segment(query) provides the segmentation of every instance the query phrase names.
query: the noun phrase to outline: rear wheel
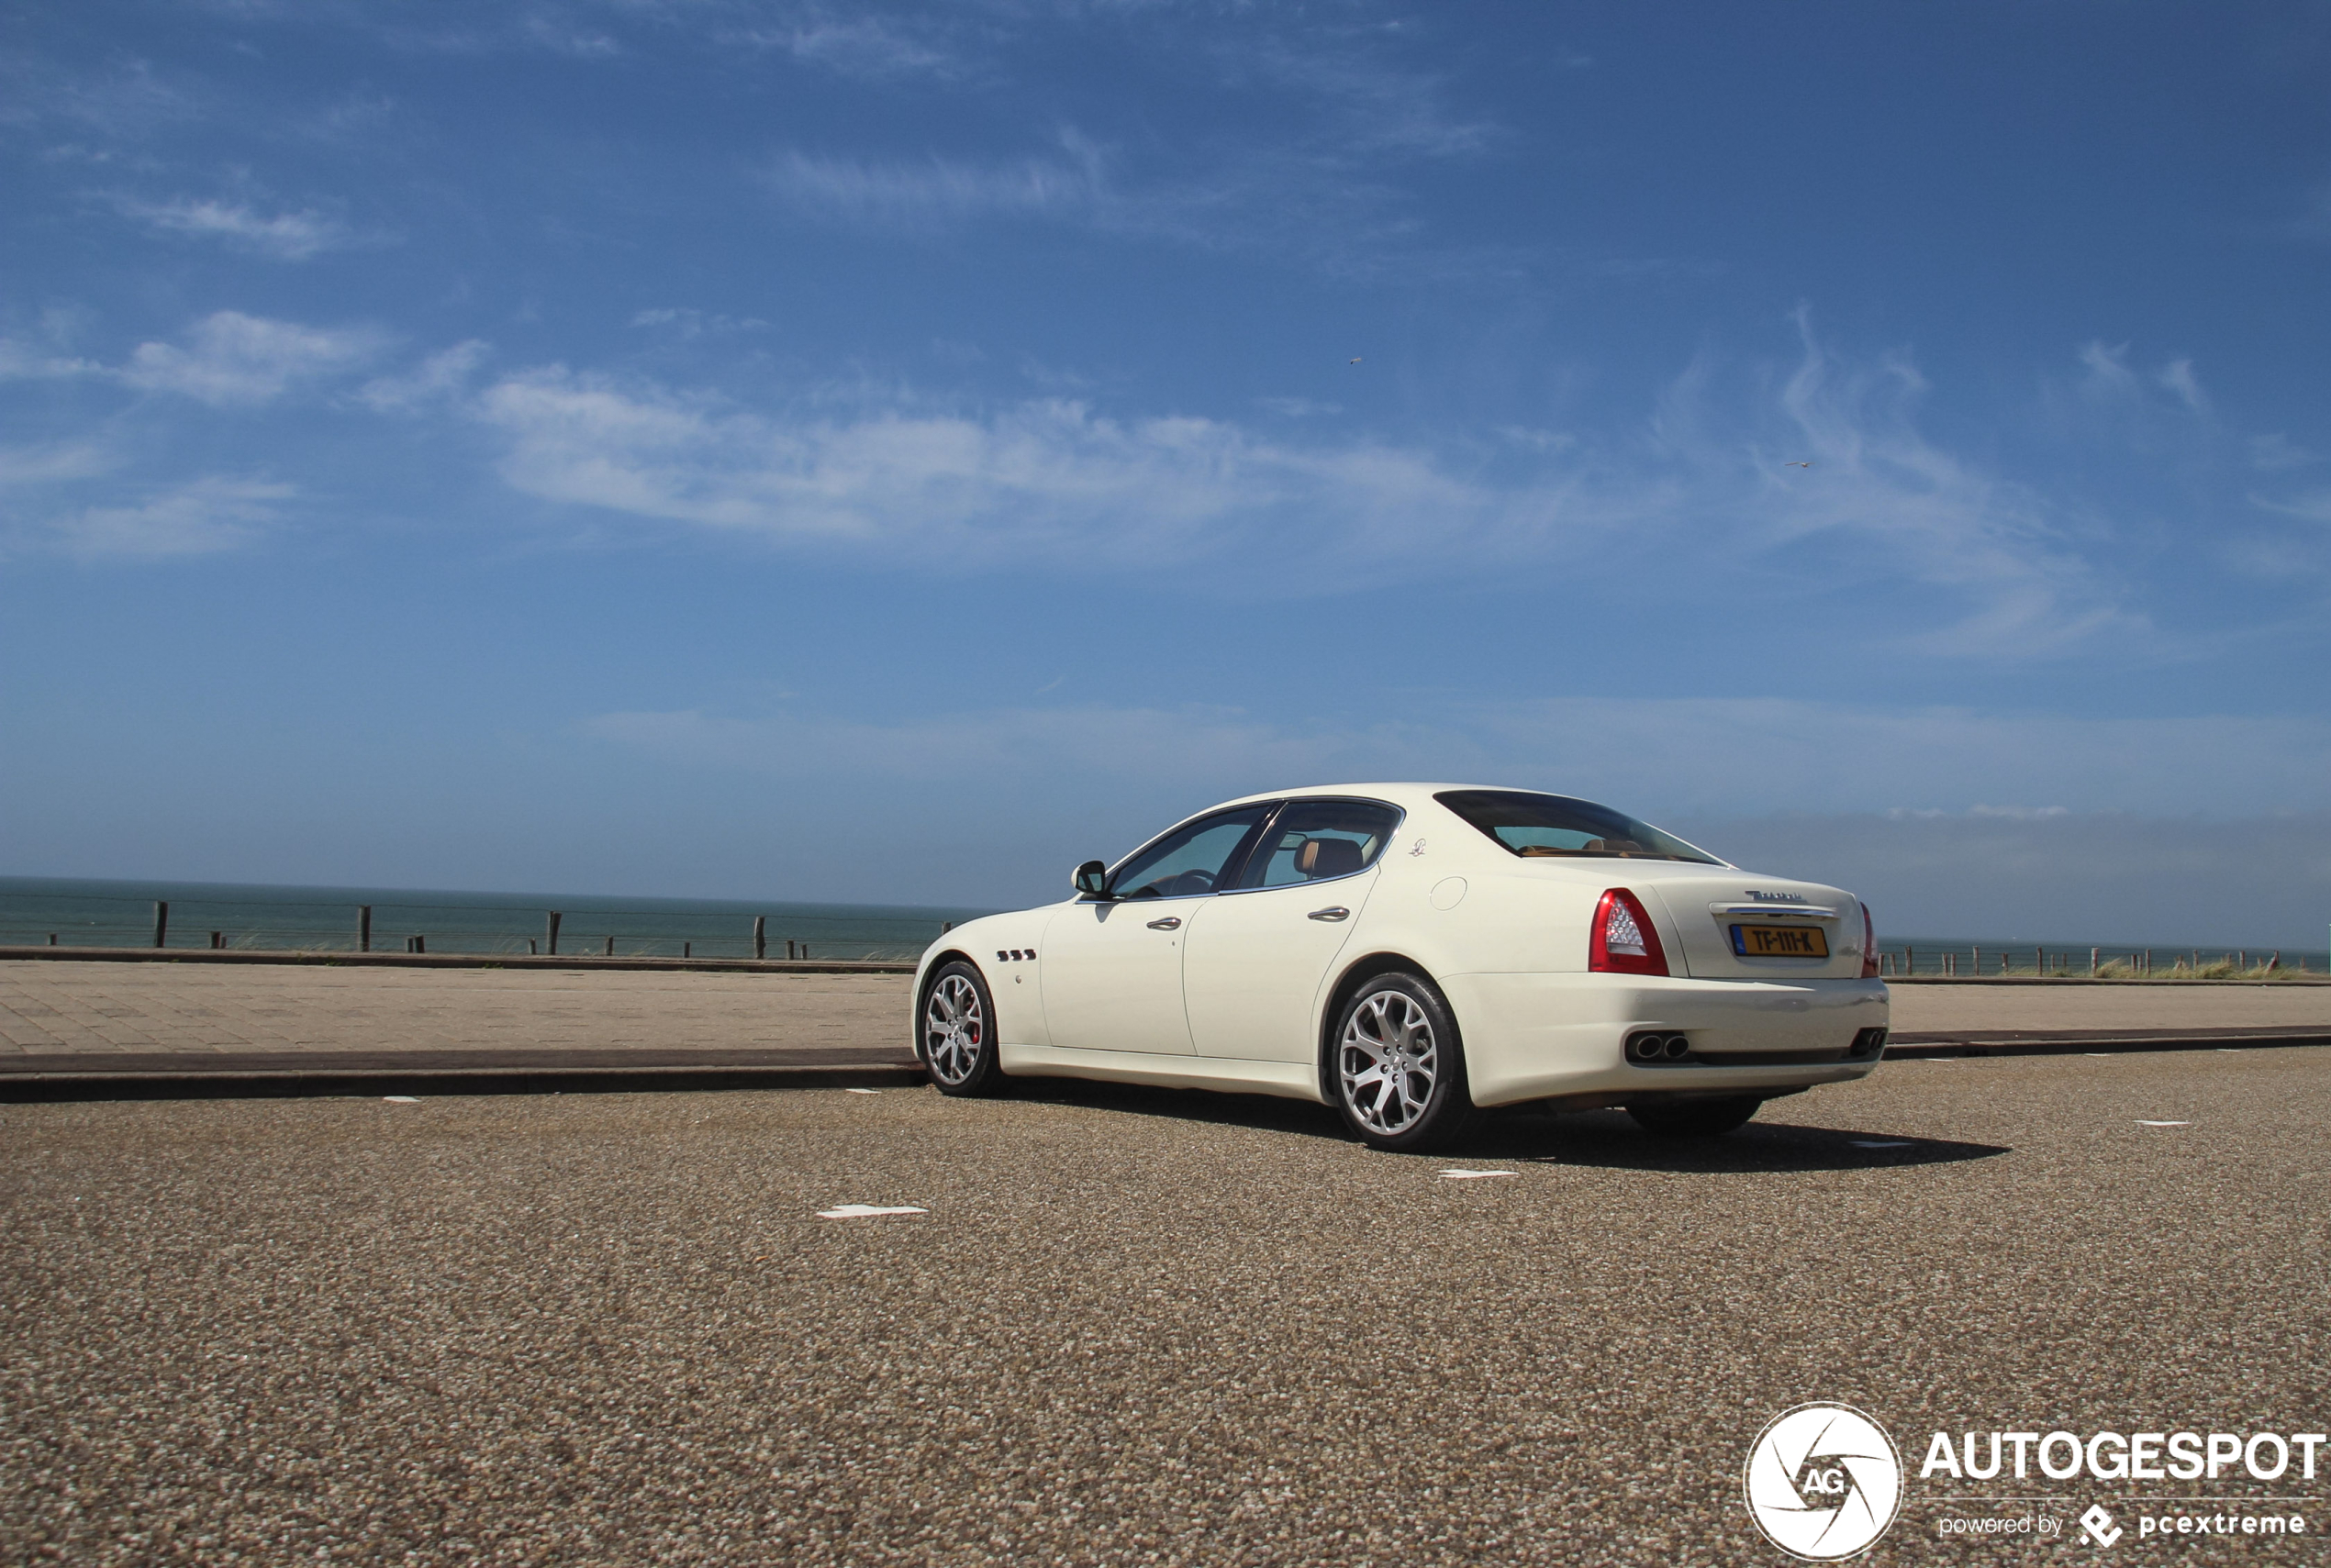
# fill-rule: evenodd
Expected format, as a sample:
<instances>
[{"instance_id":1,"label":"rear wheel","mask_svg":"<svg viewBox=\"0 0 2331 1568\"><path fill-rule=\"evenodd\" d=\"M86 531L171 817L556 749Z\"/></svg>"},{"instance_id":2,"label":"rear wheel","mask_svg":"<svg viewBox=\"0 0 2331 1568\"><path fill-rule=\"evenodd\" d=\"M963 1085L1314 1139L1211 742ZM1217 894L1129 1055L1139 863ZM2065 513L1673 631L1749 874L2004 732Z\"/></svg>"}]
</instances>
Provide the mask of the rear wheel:
<instances>
[{"instance_id":1,"label":"rear wheel","mask_svg":"<svg viewBox=\"0 0 2331 1568\"><path fill-rule=\"evenodd\" d=\"M1372 1148L1397 1152L1429 1152L1461 1136L1474 1118L1459 1036L1444 1002L1430 984L1415 974L1394 973L1370 979L1346 1004L1336 1028L1332 1065L1338 1106L1353 1131Z\"/></svg>"},{"instance_id":2,"label":"rear wheel","mask_svg":"<svg viewBox=\"0 0 2331 1568\"><path fill-rule=\"evenodd\" d=\"M1625 1107L1629 1115L1646 1131L1656 1136L1712 1138L1728 1133L1751 1120L1763 1102L1754 1096L1733 1096L1707 1099L1639 1103Z\"/></svg>"},{"instance_id":3,"label":"rear wheel","mask_svg":"<svg viewBox=\"0 0 2331 1568\"><path fill-rule=\"evenodd\" d=\"M932 980L921 1011L919 1044L934 1084L945 1095L966 1096L992 1095L1000 1092L1004 1083L995 1037L993 1003L983 978L973 965L958 961L945 964Z\"/></svg>"}]
</instances>

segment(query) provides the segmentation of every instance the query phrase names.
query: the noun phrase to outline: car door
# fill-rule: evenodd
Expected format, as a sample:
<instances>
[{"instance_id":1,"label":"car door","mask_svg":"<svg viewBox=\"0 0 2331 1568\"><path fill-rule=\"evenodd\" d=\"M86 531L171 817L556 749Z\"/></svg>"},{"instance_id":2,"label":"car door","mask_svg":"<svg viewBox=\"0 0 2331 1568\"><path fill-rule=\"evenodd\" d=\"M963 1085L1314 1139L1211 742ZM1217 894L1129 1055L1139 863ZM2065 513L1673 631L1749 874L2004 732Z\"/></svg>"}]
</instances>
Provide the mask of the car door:
<instances>
[{"instance_id":1,"label":"car door","mask_svg":"<svg viewBox=\"0 0 2331 1568\"><path fill-rule=\"evenodd\" d=\"M1187 1055L1194 1051L1183 1001L1182 967L1186 937L1215 901L1214 890L1268 818L1275 802L1215 813L1181 826L1131 856L1112 874L1108 899L1081 899L1059 910L1048 924L1038 970L1052 1044L1069 1049Z\"/></svg>"},{"instance_id":2,"label":"car door","mask_svg":"<svg viewBox=\"0 0 2331 1568\"><path fill-rule=\"evenodd\" d=\"M1316 1001L1377 878L1378 858L1401 820L1400 808L1377 801L1310 798L1288 802L1236 875L1237 885L1211 899L1204 920L1185 938L1183 981L1187 1013L1197 1054L1255 1061L1310 1061L1316 1050L1311 1019Z\"/></svg>"}]
</instances>

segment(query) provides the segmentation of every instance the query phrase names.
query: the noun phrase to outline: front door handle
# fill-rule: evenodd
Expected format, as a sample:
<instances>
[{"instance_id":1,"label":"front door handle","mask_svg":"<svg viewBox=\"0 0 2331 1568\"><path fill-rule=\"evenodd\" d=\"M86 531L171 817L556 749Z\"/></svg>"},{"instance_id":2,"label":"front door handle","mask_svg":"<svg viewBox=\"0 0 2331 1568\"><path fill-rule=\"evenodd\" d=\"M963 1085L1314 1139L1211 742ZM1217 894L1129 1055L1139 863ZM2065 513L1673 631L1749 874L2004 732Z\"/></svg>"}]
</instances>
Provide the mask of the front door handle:
<instances>
[{"instance_id":1,"label":"front door handle","mask_svg":"<svg viewBox=\"0 0 2331 1568\"><path fill-rule=\"evenodd\" d=\"M1310 912L1308 918L1323 921L1342 921L1349 917L1350 911L1344 906L1332 906Z\"/></svg>"},{"instance_id":2,"label":"front door handle","mask_svg":"<svg viewBox=\"0 0 2331 1568\"><path fill-rule=\"evenodd\" d=\"M1183 923L1179 917L1169 916L1147 922L1149 929L1166 930L1177 929Z\"/></svg>"}]
</instances>

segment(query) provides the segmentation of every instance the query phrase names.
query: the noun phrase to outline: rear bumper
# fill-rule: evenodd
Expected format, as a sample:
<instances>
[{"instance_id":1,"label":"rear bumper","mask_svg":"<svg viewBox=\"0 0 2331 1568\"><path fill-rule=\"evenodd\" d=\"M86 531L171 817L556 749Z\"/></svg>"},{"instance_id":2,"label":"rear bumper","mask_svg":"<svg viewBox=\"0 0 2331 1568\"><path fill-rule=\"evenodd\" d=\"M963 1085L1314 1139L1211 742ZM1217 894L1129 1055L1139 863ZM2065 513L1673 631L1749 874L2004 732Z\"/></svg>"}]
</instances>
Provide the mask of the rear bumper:
<instances>
[{"instance_id":1,"label":"rear bumper","mask_svg":"<svg viewBox=\"0 0 2331 1568\"><path fill-rule=\"evenodd\" d=\"M1875 979L1708 980L1568 973L1470 974L1439 977L1463 1034L1471 1098L1485 1106L1553 1098L1611 1105L1669 1095L1779 1092L1861 1078L1876 1068L1877 1057L1815 1063L1726 1065L1724 1054L1846 1051L1861 1030L1888 1025L1889 1005L1885 984ZM1628 1036L1647 1029L1688 1035L1694 1061L1688 1064L1644 1066L1628 1062L1624 1047Z\"/></svg>"}]
</instances>

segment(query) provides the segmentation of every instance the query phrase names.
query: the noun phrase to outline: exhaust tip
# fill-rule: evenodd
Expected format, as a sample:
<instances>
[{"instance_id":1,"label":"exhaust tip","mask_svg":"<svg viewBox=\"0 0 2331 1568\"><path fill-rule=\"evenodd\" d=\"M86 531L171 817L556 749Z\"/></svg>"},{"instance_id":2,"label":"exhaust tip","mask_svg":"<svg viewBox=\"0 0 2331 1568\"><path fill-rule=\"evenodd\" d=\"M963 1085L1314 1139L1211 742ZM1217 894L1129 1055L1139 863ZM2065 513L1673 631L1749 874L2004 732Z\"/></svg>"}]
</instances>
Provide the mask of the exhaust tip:
<instances>
[{"instance_id":1,"label":"exhaust tip","mask_svg":"<svg viewBox=\"0 0 2331 1568\"><path fill-rule=\"evenodd\" d=\"M1629 1060L1640 1063L1677 1062L1690 1059L1690 1039L1684 1034L1647 1031L1628 1036L1624 1043L1624 1053Z\"/></svg>"}]
</instances>

